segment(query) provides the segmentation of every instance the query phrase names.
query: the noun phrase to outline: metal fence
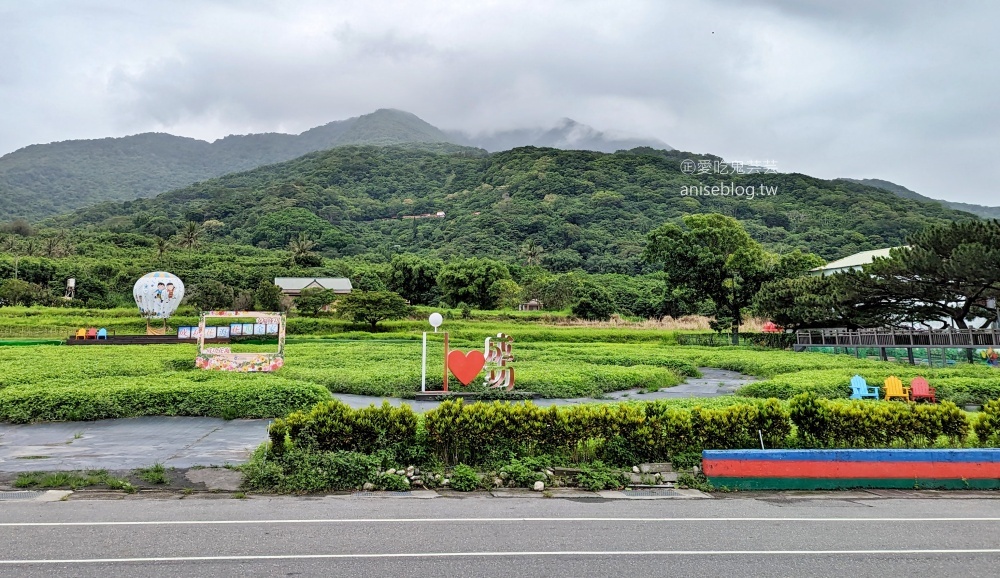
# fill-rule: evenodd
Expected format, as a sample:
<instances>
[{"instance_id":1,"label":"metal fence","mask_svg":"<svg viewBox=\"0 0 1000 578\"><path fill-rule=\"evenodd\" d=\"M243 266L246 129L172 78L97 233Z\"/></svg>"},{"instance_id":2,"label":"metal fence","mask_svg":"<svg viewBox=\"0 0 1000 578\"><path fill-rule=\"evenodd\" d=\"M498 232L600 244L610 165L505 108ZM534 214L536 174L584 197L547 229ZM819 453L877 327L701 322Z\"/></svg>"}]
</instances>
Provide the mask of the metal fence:
<instances>
[{"instance_id":1,"label":"metal fence","mask_svg":"<svg viewBox=\"0 0 1000 578\"><path fill-rule=\"evenodd\" d=\"M42 338L60 338L64 339L72 335L77 331L77 327L37 325L38 326L0 326L0 339L19 339Z\"/></svg>"},{"instance_id":2,"label":"metal fence","mask_svg":"<svg viewBox=\"0 0 1000 578\"><path fill-rule=\"evenodd\" d=\"M930 331L875 329L843 330L837 329L821 329L817 330L801 330L796 333L795 345L799 347L819 346L848 347L961 348L983 348L1000 346L1000 330L992 329L958 329L942 331Z\"/></svg>"}]
</instances>

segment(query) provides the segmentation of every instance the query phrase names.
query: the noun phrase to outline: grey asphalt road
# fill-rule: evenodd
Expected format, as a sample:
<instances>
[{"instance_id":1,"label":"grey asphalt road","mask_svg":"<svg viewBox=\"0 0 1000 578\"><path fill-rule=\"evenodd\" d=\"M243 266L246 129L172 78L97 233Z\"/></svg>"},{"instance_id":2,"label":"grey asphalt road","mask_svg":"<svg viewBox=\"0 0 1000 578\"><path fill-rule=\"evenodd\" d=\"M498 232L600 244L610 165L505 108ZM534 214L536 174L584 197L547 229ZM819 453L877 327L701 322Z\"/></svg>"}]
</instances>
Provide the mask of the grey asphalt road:
<instances>
[{"instance_id":1,"label":"grey asphalt road","mask_svg":"<svg viewBox=\"0 0 1000 578\"><path fill-rule=\"evenodd\" d=\"M202 465L225 465L245 462L254 448L264 441L269 420L231 420L197 417L145 417L128 419L101 420L89 422L61 422L17 425L0 423L0 472L102 469L117 470L147 467L155 463L180 468Z\"/></svg>"},{"instance_id":2,"label":"grey asphalt road","mask_svg":"<svg viewBox=\"0 0 1000 578\"><path fill-rule=\"evenodd\" d=\"M0 502L0 575L23 576L438 576L613 576L705 575L710 576L996 576L1000 557L1000 499L861 499L825 494L823 499L774 497L652 502L471 497L463 499L361 498L349 496L297 498L81 501L43 503Z\"/></svg>"},{"instance_id":3,"label":"grey asphalt road","mask_svg":"<svg viewBox=\"0 0 1000 578\"><path fill-rule=\"evenodd\" d=\"M225 420L199 417L144 417L86 422L62 422L19 425L0 423L0 472L44 471L99 469L126 470L150 466L157 463L178 468L244 463L252 451L265 440L268 420ZM731 371L702 368L702 378L691 378L678 386L644 394L637 390L614 392L605 399L539 399L534 402L543 406L615 401L625 398L644 400L685 397L712 397L728 393L754 379ZM369 396L337 395L335 397L356 408L382 403L383 398ZM398 406L405 401L417 411L426 411L438 406L439 402L392 399L388 402Z\"/></svg>"}]
</instances>

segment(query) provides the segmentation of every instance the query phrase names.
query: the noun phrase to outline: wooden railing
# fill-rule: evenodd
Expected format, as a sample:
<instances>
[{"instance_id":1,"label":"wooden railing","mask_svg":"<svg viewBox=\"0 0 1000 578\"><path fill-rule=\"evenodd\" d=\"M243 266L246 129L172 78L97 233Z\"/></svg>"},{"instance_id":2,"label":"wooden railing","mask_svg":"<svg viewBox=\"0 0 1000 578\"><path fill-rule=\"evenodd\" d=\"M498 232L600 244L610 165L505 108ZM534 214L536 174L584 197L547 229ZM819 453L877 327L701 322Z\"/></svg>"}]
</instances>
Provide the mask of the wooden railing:
<instances>
[{"instance_id":1,"label":"wooden railing","mask_svg":"<svg viewBox=\"0 0 1000 578\"><path fill-rule=\"evenodd\" d=\"M977 348L1000 347L1000 330L992 329L958 329L943 331L924 331L897 329L871 329L849 330L821 329L817 330L801 330L796 333L796 347L824 346L845 347L943 348Z\"/></svg>"}]
</instances>

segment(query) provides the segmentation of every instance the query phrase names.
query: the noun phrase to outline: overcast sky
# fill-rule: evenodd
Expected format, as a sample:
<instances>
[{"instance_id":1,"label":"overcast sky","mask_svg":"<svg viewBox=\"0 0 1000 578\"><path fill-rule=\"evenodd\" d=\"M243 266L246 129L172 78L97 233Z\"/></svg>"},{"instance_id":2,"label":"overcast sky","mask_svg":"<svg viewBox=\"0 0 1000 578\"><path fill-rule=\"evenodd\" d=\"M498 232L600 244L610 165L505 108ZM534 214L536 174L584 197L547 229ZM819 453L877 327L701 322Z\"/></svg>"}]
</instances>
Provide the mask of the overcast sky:
<instances>
[{"instance_id":1,"label":"overcast sky","mask_svg":"<svg viewBox=\"0 0 1000 578\"><path fill-rule=\"evenodd\" d=\"M779 169L824 177L884 178L936 198L1000 205L996 154L1000 148L1000 42L996 35L1000 2L982 1L805 0L493 1L173 0L0 0L0 155L34 143L159 131L209 140L249 132L293 132L386 107L408 110L440 128L481 131L549 125L566 116L599 129L658 138L681 150L713 153L732 160L773 160Z\"/></svg>"}]
</instances>

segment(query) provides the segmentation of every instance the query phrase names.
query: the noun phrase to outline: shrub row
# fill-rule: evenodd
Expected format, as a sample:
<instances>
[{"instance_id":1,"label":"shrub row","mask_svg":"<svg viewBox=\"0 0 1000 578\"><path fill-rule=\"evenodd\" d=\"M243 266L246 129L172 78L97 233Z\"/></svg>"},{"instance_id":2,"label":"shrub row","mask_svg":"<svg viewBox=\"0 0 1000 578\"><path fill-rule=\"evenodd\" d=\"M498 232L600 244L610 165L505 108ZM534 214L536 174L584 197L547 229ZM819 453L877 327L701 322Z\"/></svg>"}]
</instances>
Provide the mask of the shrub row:
<instances>
[{"instance_id":1,"label":"shrub row","mask_svg":"<svg viewBox=\"0 0 1000 578\"><path fill-rule=\"evenodd\" d=\"M831 400L820 398L810 393L803 393L793 397L789 404L791 419L797 429L799 444L805 447L882 447L896 445L933 445L940 436L947 436L955 445L964 442L969 433L970 425L965 413L952 403L946 401L938 404L874 403L857 400Z\"/></svg>"},{"instance_id":2,"label":"shrub row","mask_svg":"<svg viewBox=\"0 0 1000 578\"><path fill-rule=\"evenodd\" d=\"M965 443L972 426L984 444L1000 435L1000 401L992 402L974 425L953 403L914 404L822 399L805 392L786 404L776 400L750 400L725 407L680 407L665 401L541 408L530 403L471 403L447 401L420 417L405 405L397 409L386 404L354 411L340 401L330 401L275 421L270 428L271 454L279 456L295 450L373 453L382 453L413 461L430 459L447 464L491 465L531 456L552 455L578 462L600 459L616 465L631 465L643 461L669 461L672 457L713 449L768 447L924 447L940 444L957 445Z\"/></svg>"},{"instance_id":3,"label":"shrub row","mask_svg":"<svg viewBox=\"0 0 1000 578\"><path fill-rule=\"evenodd\" d=\"M25 423L39 421L78 421L145 416L203 416L226 418L265 418L279 416L303 407L308 407L329 398L329 392L320 386L281 379L265 379L261 376L243 376L245 380L225 382L172 381L143 383L127 378L89 379L84 387L77 383L54 383L44 387L13 385L0 390L0 422Z\"/></svg>"},{"instance_id":4,"label":"shrub row","mask_svg":"<svg viewBox=\"0 0 1000 578\"><path fill-rule=\"evenodd\" d=\"M330 400L318 404L307 411L297 411L282 419L274 420L269 430L273 454L280 455L293 446L303 449L327 451L344 451L370 454L386 450L402 457L414 454L418 444L417 427L418 423L417 414L405 405L397 409L385 401L381 406L371 406L356 410L337 400ZM286 439L295 441L292 445L285 445Z\"/></svg>"},{"instance_id":5,"label":"shrub row","mask_svg":"<svg viewBox=\"0 0 1000 578\"><path fill-rule=\"evenodd\" d=\"M995 370L980 366L967 366L945 369L933 369L904 366L884 365L873 369L861 369L860 373L867 379L869 385L883 388L882 382L890 375L896 375L905 382L918 375L926 377L935 388L937 399L951 401L957 405L974 404L981 405L990 400L1000 398L1000 377ZM847 398L851 395L850 378L859 371L851 368L804 371L780 375L767 380L751 383L739 389L738 394L745 397L789 399L800 393L809 392L830 399Z\"/></svg>"},{"instance_id":6,"label":"shrub row","mask_svg":"<svg viewBox=\"0 0 1000 578\"><path fill-rule=\"evenodd\" d=\"M994 447L1000 445L1000 399L987 403L980 414L978 420L973 424L973 428L981 445L990 446Z\"/></svg>"},{"instance_id":7,"label":"shrub row","mask_svg":"<svg viewBox=\"0 0 1000 578\"><path fill-rule=\"evenodd\" d=\"M629 465L645 460L668 461L672 453L704 448L736 448L757 446L761 435L772 446L782 445L792 429L787 410L778 400L754 401L716 408L680 408L667 402L625 403L542 408L530 403L464 403L453 399L424 414L421 428L417 416L407 405L396 409L387 404L355 411L339 401L325 402L308 411L299 411L273 423L270 430L272 453L279 456L295 448L325 451L392 452L409 456L432 456L447 464L462 463L480 465L540 454L597 457L614 464Z\"/></svg>"}]
</instances>

